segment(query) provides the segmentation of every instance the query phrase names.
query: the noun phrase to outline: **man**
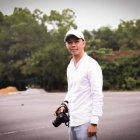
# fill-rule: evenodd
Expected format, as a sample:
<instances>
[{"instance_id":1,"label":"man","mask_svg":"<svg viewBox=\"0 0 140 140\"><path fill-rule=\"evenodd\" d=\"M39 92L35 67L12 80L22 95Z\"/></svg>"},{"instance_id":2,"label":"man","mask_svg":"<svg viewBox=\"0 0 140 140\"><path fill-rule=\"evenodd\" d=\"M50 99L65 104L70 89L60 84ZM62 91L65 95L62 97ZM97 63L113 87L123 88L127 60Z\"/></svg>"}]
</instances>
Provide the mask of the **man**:
<instances>
[{"instance_id":1,"label":"man","mask_svg":"<svg viewBox=\"0 0 140 140\"><path fill-rule=\"evenodd\" d=\"M71 29L66 34L64 40L66 44L68 51L72 54L72 58L67 68L68 91L62 104L60 110L63 112L66 106L69 110L70 119L69 138L69 140L96 140L97 127L99 119L99 116L102 116L103 96L102 90L103 80L102 75L102 71L99 65L96 60L95 60L89 56L87 54L84 49L86 44L84 37L84 35L79 30Z\"/></svg>"}]
</instances>

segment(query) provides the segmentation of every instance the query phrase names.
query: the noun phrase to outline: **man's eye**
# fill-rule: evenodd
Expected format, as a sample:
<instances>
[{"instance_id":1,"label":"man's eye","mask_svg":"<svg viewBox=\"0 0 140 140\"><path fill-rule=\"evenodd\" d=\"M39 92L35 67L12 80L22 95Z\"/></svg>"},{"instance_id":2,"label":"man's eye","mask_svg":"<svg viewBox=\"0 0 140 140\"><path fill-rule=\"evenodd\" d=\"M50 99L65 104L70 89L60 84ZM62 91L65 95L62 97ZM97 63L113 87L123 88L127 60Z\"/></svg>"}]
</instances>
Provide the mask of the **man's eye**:
<instances>
[{"instance_id":1,"label":"man's eye","mask_svg":"<svg viewBox=\"0 0 140 140\"><path fill-rule=\"evenodd\" d=\"M73 42L69 41L68 40L68 44L71 44Z\"/></svg>"},{"instance_id":2,"label":"man's eye","mask_svg":"<svg viewBox=\"0 0 140 140\"><path fill-rule=\"evenodd\" d=\"M78 43L79 41L80 40L76 40L75 43Z\"/></svg>"},{"instance_id":3,"label":"man's eye","mask_svg":"<svg viewBox=\"0 0 140 140\"><path fill-rule=\"evenodd\" d=\"M68 41L68 44L77 43L81 42L79 40L78 38L78 40L70 41Z\"/></svg>"}]
</instances>

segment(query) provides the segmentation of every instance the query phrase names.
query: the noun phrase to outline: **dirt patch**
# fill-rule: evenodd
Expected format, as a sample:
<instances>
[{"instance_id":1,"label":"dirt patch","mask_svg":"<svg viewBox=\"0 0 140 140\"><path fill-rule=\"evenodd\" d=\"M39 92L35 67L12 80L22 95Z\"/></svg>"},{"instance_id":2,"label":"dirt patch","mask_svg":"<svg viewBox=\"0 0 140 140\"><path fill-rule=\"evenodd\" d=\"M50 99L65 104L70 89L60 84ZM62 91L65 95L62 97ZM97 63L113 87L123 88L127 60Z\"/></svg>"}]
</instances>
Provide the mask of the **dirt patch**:
<instances>
[{"instance_id":1,"label":"dirt patch","mask_svg":"<svg viewBox=\"0 0 140 140\"><path fill-rule=\"evenodd\" d=\"M125 51L114 51L111 55L107 56L103 56L103 58L102 59L110 61L114 60L121 57L126 57L130 55L134 55L137 54L135 55L140 54L140 50L127 50Z\"/></svg>"},{"instance_id":2,"label":"dirt patch","mask_svg":"<svg viewBox=\"0 0 140 140\"><path fill-rule=\"evenodd\" d=\"M15 87L10 86L5 88L0 89L0 94L6 94L11 92L15 92L18 91L16 87Z\"/></svg>"}]
</instances>

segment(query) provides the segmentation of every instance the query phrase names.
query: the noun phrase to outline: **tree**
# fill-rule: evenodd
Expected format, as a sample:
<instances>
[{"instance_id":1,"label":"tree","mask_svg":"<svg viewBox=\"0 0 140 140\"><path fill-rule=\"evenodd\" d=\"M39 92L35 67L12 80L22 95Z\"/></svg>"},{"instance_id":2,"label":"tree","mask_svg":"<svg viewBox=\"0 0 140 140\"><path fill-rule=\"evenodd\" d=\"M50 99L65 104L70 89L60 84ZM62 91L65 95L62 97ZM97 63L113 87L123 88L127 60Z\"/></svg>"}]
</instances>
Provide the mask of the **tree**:
<instances>
[{"instance_id":1,"label":"tree","mask_svg":"<svg viewBox=\"0 0 140 140\"><path fill-rule=\"evenodd\" d=\"M109 48L115 51L118 50L119 50L119 46L117 41L118 41L115 31L116 30L112 30L108 27L102 27L96 32L95 33L95 41L97 42L96 45L98 48Z\"/></svg>"},{"instance_id":2,"label":"tree","mask_svg":"<svg viewBox=\"0 0 140 140\"><path fill-rule=\"evenodd\" d=\"M64 36L67 30L71 28L77 28L77 25L75 23L75 13L69 9L65 9L60 13L54 10L51 11L50 14L44 13L38 9L32 12L29 9L15 8L14 13L8 16L0 12L0 88L11 85L15 85L19 89L25 89L26 84L30 86L35 85L39 86L47 90L62 89L66 89L66 67L71 57L65 47ZM139 78L138 80L139 72L138 70L139 66L139 61L138 57L134 58L124 59L112 61L111 62L101 59L100 60L101 56L109 54L114 50L127 49L139 49L140 45L140 20L132 21L122 22L116 30L112 30L108 27L102 27L98 30L89 31L85 29L84 33L87 43L86 50L93 58L95 53L98 57L96 57L101 64L103 69L104 77L104 89L134 89L139 87ZM123 79L121 73L120 75L120 70L123 74ZM132 63L127 63L126 60L130 62Z\"/></svg>"},{"instance_id":3,"label":"tree","mask_svg":"<svg viewBox=\"0 0 140 140\"><path fill-rule=\"evenodd\" d=\"M121 21L121 23L120 23L116 32L117 36L118 36L119 40L118 40L120 48L123 49L139 49L140 47L140 39L139 41L140 35L140 20L131 20L129 21Z\"/></svg>"},{"instance_id":4,"label":"tree","mask_svg":"<svg viewBox=\"0 0 140 140\"><path fill-rule=\"evenodd\" d=\"M46 33L47 33L46 28L45 26L39 24L36 19L31 12L27 9L15 8L14 12L12 15L8 16L4 16L4 23L5 23L2 28L0 34L0 40L1 58L1 62L3 66L3 70L1 70L1 79L8 81L11 83L17 83L19 84L25 77L22 73L22 67L26 66L26 62L25 60L32 55L32 54L45 45L47 36Z\"/></svg>"},{"instance_id":5,"label":"tree","mask_svg":"<svg viewBox=\"0 0 140 140\"><path fill-rule=\"evenodd\" d=\"M62 11L62 14L61 14L56 11L51 11L50 16L44 15L42 21L43 21L43 25L50 26L50 24L53 28L48 31L47 34L48 39L44 47L41 48L31 55L30 57L26 58L26 64L23 69L23 73L26 75L36 75L40 82L42 87L46 89L46 90L59 89L63 89L66 81L65 75L66 65L68 61L68 54L65 47L64 48L65 45L63 41L64 37L64 35L69 28L71 27L75 28L77 26L73 23L74 21L74 14L71 10L67 9ZM56 66L58 66L57 68L56 70Z\"/></svg>"}]
</instances>

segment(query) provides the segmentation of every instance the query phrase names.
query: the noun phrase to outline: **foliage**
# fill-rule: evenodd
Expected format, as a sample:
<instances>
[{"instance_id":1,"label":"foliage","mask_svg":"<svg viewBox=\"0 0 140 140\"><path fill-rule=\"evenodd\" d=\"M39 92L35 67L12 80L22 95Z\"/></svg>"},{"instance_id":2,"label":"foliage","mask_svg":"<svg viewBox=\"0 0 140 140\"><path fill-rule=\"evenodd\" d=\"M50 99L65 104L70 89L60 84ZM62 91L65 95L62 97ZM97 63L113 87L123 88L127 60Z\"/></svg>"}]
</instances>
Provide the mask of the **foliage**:
<instances>
[{"instance_id":1,"label":"foliage","mask_svg":"<svg viewBox=\"0 0 140 140\"><path fill-rule=\"evenodd\" d=\"M103 70L104 80L104 89L109 90L114 90L112 89L118 90L122 89L123 90L132 90L139 89L140 85L140 76L139 78L140 70L140 55L133 55L131 56L130 56L123 58L116 59L115 61L111 62L100 62Z\"/></svg>"},{"instance_id":2,"label":"foliage","mask_svg":"<svg viewBox=\"0 0 140 140\"><path fill-rule=\"evenodd\" d=\"M64 43L62 41L64 37L64 33L71 27L76 27L74 20L74 12L69 9L63 10L61 14L56 11L51 11L51 15L42 14L41 10L36 10L32 13L27 9L15 8L14 13L9 16L4 16L1 12L0 15L0 67L1 65L0 72L0 83L2 88L4 82L6 87L8 84L12 84L14 83L17 87L17 83L23 85L23 80L27 86L33 84L39 84L44 88L49 90L55 88L62 88L64 83L66 81L64 77L65 69L66 65L64 60L66 60L66 51L64 47ZM48 27L47 23L53 27L51 30ZM56 70L56 65L58 67Z\"/></svg>"},{"instance_id":3,"label":"foliage","mask_svg":"<svg viewBox=\"0 0 140 140\"><path fill-rule=\"evenodd\" d=\"M120 47L120 49L140 49L140 20L133 20L126 22L122 21L120 25L118 26L118 30L116 31L118 38L121 38L118 41L118 43Z\"/></svg>"},{"instance_id":4,"label":"foliage","mask_svg":"<svg viewBox=\"0 0 140 140\"><path fill-rule=\"evenodd\" d=\"M13 14L9 15L4 15L0 11L0 88L12 85L16 86L20 90L24 90L26 86L38 86L47 90L66 90L67 86L66 75L66 68L71 56L70 55L64 46L64 36L66 32L69 28L77 28L77 25L75 23L75 13L70 9L65 9L60 13L54 10L51 11L50 14L44 13L38 9L37 9L32 12L29 9L15 8ZM111 61L101 59L103 56L110 55L115 51L118 51L130 49L136 50L136 51L140 49L140 20L134 20L130 21L121 21L117 29L113 30L108 27L102 27L97 30L89 31L87 30L83 31L87 44L86 50L90 56L94 57L98 60L101 65L103 70L104 80L104 90L117 90L121 89L126 90L130 90L139 89L140 81L139 77L140 73L140 59L139 54L126 57L122 57Z\"/></svg>"}]
</instances>

